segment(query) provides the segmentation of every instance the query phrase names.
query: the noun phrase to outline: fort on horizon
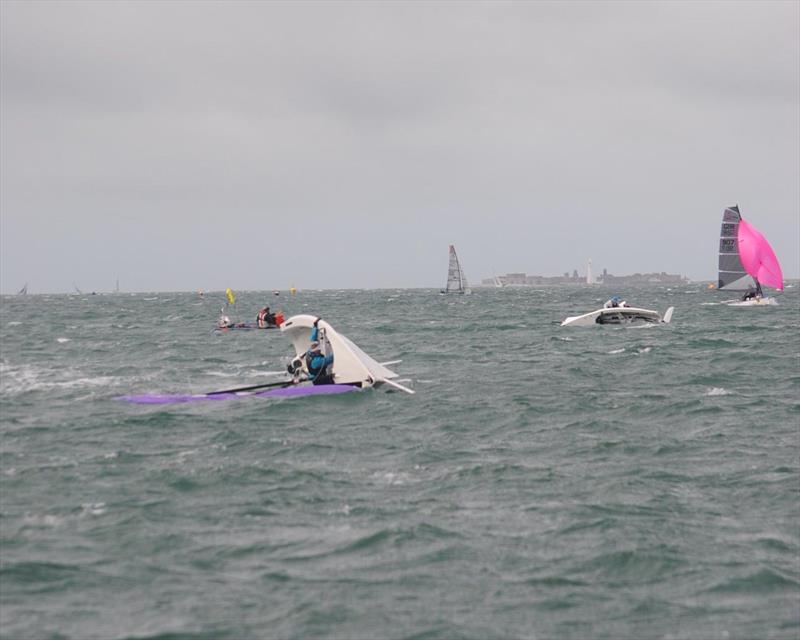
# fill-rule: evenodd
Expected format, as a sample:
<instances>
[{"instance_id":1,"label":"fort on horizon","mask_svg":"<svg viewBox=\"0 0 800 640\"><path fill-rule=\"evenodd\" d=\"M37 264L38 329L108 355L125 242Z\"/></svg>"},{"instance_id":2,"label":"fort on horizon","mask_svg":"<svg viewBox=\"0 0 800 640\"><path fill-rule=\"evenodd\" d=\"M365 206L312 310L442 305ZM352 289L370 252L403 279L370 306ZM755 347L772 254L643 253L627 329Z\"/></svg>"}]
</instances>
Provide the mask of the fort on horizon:
<instances>
[{"instance_id":1,"label":"fort on horizon","mask_svg":"<svg viewBox=\"0 0 800 640\"><path fill-rule=\"evenodd\" d=\"M550 276L528 275L524 273L511 273L481 280L481 284L485 286L527 286L569 284L602 284L615 286L637 284L685 284L689 282L689 278L676 274L669 274L665 272L657 273L637 273L630 275L616 276L608 273L604 268L602 273L589 282L586 276L579 275L577 270L573 270L571 275L567 272L560 276Z\"/></svg>"}]
</instances>

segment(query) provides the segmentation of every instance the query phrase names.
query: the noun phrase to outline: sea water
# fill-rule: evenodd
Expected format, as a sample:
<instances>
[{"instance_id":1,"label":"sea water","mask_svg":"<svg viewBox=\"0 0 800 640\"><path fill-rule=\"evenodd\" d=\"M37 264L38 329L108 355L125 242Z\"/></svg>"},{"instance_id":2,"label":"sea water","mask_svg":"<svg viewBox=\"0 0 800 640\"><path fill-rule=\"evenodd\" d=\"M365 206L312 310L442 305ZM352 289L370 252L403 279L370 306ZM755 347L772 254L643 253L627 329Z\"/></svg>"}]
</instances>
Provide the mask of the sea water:
<instances>
[{"instance_id":1,"label":"sea water","mask_svg":"<svg viewBox=\"0 0 800 640\"><path fill-rule=\"evenodd\" d=\"M253 398L169 406L136 406L117 400L124 394L202 392L274 381L292 355L286 338L278 331L212 331L225 294L180 293L4 296L0 310L0 420L0 637L14 639L476 638L642 639L797 638L800 634L800 298L797 287L778 295L778 307L730 307L719 303L732 296L694 284L611 290L597 286L477 289L470 295L440 295L437 290L301 291L295 296L239 291L231 319L252 322L260 306L321 316L379 361L403 359L393 367L417 394L372 390L340 396L291 399ZM645 309L676 308L672 324L622 327L561 328L561 319L596 309L614 293Z\"/></svg>"}]
</instances>

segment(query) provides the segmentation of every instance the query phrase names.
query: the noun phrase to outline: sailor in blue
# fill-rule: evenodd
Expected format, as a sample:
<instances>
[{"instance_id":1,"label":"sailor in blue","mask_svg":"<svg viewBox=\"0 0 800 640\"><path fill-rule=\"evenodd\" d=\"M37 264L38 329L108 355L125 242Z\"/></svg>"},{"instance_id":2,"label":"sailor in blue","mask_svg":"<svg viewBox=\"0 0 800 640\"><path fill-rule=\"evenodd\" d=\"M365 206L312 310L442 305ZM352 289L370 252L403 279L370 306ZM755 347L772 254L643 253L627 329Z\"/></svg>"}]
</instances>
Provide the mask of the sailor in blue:
<instances>
[{"instance_id":1,"label":"sailor in blue","mask_svg":"<svg viewBox=\"0 0 800 640\"><path fill-rule=\"evenodd\" d=\"M333 376L329 368L333 361L333 354L324 355L321 350L319 340L318 318L314 323L310 336L311 344L305 355L305 361L309 379L316 385L329 384L333 384Z\"/></svg>"}]
</instances>

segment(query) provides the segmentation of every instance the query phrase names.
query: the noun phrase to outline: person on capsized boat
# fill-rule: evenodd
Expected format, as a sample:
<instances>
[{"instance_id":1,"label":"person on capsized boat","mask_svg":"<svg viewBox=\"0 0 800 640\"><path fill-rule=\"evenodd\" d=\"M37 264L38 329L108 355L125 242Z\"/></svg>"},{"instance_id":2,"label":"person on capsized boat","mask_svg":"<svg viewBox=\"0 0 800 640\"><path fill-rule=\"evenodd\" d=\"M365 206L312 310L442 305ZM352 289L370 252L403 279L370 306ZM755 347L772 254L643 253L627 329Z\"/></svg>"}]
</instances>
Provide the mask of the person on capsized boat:
<instances>
[{"instance_id":1,"label":"person on capsized boat","mask_svg":"<svg viewBox=\"0 0 800 640\"><path fill-rule=\"evenodd\" d=\"M275 314L271 313L268 305L258 312L257 319L257 324L259 328L264 328L272 326L276 326L277 325Z\"/></svg>"},{"instance_id":2,"label":"person on capsized boat","mask_svg":"<svg viewBox=\"0 0 800 640\"><path fill-rule=\"evenodd\" d=\"M612 298L607 301L604 305L604 308L615 308L621 306L620 304L621 300L618 296L613 296Z\"/></svg>"},{"instance_id":3,"label":"person on capsized boat","mask_svg":"<svg viewBox=\"0 0 800 640\"><path fill-rule=\"evenodd\" d=\"M231 322L229 316L225 315L223 310L221 310L221 314L217 324L218 328L229 328L233 326Z\"/></svg>"},{"instance_id":4,"label":"person on capsized boat","mask_svg":"<svg viewBox=\"0 0 800 640\"><path fill-rule=\"evenodd\" d=\"M333 354L327 355L323 354L319 340L319 334L318 323L320 319L318 317L313 324L310 338L311 344L305 355L305 360L309 378L314 385L333 384L333 376L329 369L333 362Z\"/></svg>"}]
</instances>

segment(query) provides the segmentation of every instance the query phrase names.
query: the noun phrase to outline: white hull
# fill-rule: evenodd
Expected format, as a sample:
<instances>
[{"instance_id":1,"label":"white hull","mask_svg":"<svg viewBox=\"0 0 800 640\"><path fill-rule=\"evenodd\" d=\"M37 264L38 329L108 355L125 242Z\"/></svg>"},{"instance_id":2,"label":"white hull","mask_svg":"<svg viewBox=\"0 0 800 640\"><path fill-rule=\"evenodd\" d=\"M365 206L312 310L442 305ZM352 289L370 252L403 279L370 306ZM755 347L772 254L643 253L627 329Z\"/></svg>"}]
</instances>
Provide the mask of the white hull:
<instances>
[{"instance_id":1,"label":"white hull","mask_svg":"<svg viewBox=\"0 0 800 640\"><path fill-rule=\"evenodd\" d=\"M744 301L737 301L726 303L730 306L764 306L777 305L778 303L776 299L771 297L766 297L759 299L752 299Z\"/></svg>"},{"instance_id":2,"label":"white hull","mask_svg":"<svg viewBox=\"0 0 800 640\"><path fill-rule=\"evenodd\" d=\"M566 318L560 326L575 326L614 325L620 325L646 323L670 323L674 308L670 307L665 313L663 318L657 311L632 307L613 307L600 309L583 315Z\"/></svg>"},{"instance_id":3,"label":"white hull","mask_svg":"<svg viewBox=\"0 0 800 640\"><path fill-rule=\"evenodd\" d=\"M401 389L409 393L415 393L396 382L397 374L369 356L345 336L337 332L325 320L319 320L320 342L326 355L332 353L334 357L332 366L333 382L337 384L352 384L364 387L377 386L384 383ZM302 365L302 369L307 372L304 360L304 356L310 345L311 330L317 317L309 315L302 314L291 317L280 326L281 331L287 334L294 347L295 357Z\"/></svg>"}]
</instances>

